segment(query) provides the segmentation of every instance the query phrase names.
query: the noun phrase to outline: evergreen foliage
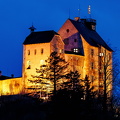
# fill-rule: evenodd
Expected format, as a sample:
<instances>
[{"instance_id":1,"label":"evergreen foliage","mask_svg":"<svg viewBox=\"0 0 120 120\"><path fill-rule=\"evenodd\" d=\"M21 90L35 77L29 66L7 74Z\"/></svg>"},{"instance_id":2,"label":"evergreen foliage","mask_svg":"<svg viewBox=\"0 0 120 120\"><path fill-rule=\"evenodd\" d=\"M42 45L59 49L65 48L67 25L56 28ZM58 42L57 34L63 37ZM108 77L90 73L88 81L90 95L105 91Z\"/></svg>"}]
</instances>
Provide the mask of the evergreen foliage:
<instances>
[{"instance_id":1,"label":"evergreen foliage","mask_svg":"<svg viewBox=\"0 0 120 120\"><path fill-rule=\"evenodd\" d=\"M58 54L57 52L52 52L48 58L45 62L46 63L42 65L41 64L40 69L36 69L36 73L38 73L38 75L36 76L31 76L36 79L32 80L28 80L34 84L38 84L37 88L33 88L36 89L41 89L43 86L45 91L45 88L47 92L48 87L47 87L48 85L50 89L50 87L53 88L53 94L56 94L56 91L61 88L61 84L63 83L63 79L67 77L66 76L67 72L68 72L66 68L67 68L68 64L65 60L62 54Z\"/></svg>"}]
</instances>

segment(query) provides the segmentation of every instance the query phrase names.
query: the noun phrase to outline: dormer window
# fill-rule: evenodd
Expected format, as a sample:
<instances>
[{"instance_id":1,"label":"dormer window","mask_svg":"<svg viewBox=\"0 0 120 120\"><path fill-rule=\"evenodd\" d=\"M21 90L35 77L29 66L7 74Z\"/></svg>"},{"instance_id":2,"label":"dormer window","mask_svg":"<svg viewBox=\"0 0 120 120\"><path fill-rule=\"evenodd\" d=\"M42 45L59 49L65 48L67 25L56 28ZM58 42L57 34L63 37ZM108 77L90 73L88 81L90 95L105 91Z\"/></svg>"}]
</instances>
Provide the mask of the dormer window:
<instances>
[{"instance_id":1,"label":"dormer window","mask_svg":"<svg viewBox=\"0 0 120 120\"><path fill-rule=\"evenodd\" d=\"M78 49L76 48L72 50L74 51L72 52L74 52L78 53Z\"/></svg>"}]
</instances>

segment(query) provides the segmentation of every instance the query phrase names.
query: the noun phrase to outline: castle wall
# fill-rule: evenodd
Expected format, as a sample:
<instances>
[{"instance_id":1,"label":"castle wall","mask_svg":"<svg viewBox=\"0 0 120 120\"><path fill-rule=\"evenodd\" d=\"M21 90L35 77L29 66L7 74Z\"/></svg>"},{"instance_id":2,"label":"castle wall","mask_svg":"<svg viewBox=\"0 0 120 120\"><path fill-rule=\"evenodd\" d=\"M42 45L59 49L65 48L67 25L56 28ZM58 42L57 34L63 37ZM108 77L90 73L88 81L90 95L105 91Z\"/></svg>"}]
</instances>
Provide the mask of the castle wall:
<instances>
[{"instance_id":1,"label":"castle wall","mask_svg":"<svg viewBox=\"0 0 120 120\"><path fill-rule=\"evenodd\" d=\"M23 89L22 78L12 78L10 79L0 80L0 95L12 95L21 94Z\"/></svg>"},{"instance_id":2,"label":"castle wall","mask_svg":"<svg viewBox=\"0 0 120 120\"><path fill-rule=\"evenodd\" d=\"M36 73L36 68L39 69L40 69L40 66L46 63L45 60L47 60L50 55L51 52L55 51L62 54L64 53L64 44L60 36L59 35L55 35L51 41L52 42L47 43L43 43L35 44L24 45L24 49L23 52L24 50L23 57L24 55L23 60L23 74L24 88L30 88L30 87L36 85L32 83L27 80L33 80L33 77L31 75L35 76L40 74L38 73ZM25 90L28 91L27 89Z\"/></svg>"},{"instance_id":3,"label":"castle wall","mask_svg":"<svg viewBox=\"0 0 120 120\"><path fill-rule=\"evenodd\" d=\"M45 63L45 60L49 57L50 53L50 43L41 43L39 44L34 44L24 45L24 49L23 52L24 50L23 57L23 80L24 84L23 82L25 88L28 88L31 84L28 80L28 79L32 79L32 76L30 75L36 75L36 68L39 69L41 65Z\"/></svg>"},{"instance_id":4,"label":"castle wall","mask_svg":"<svg viewBox=\"0 0 120 120\"><path fill-rule=\"evenodd\" d=\"M69 54L65 54L65 59L68 63L69 64L68 69L68 70L75 71L77 70L79 72L81 80L82 78L83 80L83 69L84 61L84 57L79 55Z\"/></svg>"},{"instance_id":5,"label":"castle wall","mask_svg":"<svg viewBox=\"0 0 120 120\"><path fill-rule=\"evenodd\" d=\"M87 74L89 80L90 80L92 85L94 86L95 90L97 90L99 86L99 55L98 57L99 53L98 47L94 47L88 44L85 39L81 36L83 45L84 47L83 46L84 50L84 60L83 75L84 79Z\"/></svg>"},{"instance_id":6,"label":"castle wall","mask_svg":"<svg viewBox=\"0 0 120 120\"><path fill-rule=\"evenodd\" d=\"M58 32L60 35L65 44L65 51L74 51L72 50L76 48L80 49L81 45L81 44L80 40L81 42L80 37L78 31L74 26L75 25L71 24L71 23L68 19L60 29Z\"/></svg>"}]
</instances>

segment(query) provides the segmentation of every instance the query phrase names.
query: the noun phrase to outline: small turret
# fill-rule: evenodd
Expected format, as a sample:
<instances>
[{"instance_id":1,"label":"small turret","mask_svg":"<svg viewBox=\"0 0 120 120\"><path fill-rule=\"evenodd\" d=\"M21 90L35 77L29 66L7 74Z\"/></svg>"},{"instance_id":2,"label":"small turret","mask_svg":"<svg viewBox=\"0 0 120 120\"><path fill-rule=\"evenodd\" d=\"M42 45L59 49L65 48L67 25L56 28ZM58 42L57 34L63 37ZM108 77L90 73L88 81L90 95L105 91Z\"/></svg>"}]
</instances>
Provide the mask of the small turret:
<instances>
[{"instance_id":1,"label":"small turret","mask_svg":"<svg viewBox=\"0 0 120 120\"><path fill-rule=\"evenodd\" d=\"M35 29L36 31L36 29L33 25L29 28L30 30L30 32L34 32Z\"/></svg>"}]
</instances>

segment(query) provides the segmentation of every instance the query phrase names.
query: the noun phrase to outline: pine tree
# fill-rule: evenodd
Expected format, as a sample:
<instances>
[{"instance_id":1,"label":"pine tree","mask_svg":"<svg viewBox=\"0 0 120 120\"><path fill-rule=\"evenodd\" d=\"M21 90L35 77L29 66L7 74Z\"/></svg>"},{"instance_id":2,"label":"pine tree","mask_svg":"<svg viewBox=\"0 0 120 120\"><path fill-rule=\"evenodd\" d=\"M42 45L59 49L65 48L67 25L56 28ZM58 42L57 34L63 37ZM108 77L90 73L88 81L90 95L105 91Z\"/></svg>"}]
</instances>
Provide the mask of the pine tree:
<instances>
[{"instance_id":1,"label":"pine tree","mask_svg":"<svg viewBox=\"0 0 120 120\"><path fill-rule=\"evenodd\" d=\"M46 88L45 85L51 86L52 87L53 85L53 94L55 95L57 90L61 88L61 84L63 83L63 80L66 76L67 72L67 68L68 64L65 60L63 55L56 52L52 52L48 58L49 59L45 60L45 64L40 66L40 69L36 69L36 72L40 75L34 76L32 77L36 79L34 80L29 80L30 82L35 83L40 83L41 85L41 86L45 87L47 90L47 86ZM44 86L43 85L44 83Z\"/></svg>"},{"instance_id":2,"label":"pine tree","mask_svg":"<svg viewBox=\"0 0 120 120\"><path fill-rule=\"evenodd\" d=\"M86 74L84 81L83 79L84 84L84 88L85 96L85 100L88 101L93 97L94 93L93 91L94 87L90 85L92 84L91 83L87 75Z\"/></svg>"}]
</instances>

